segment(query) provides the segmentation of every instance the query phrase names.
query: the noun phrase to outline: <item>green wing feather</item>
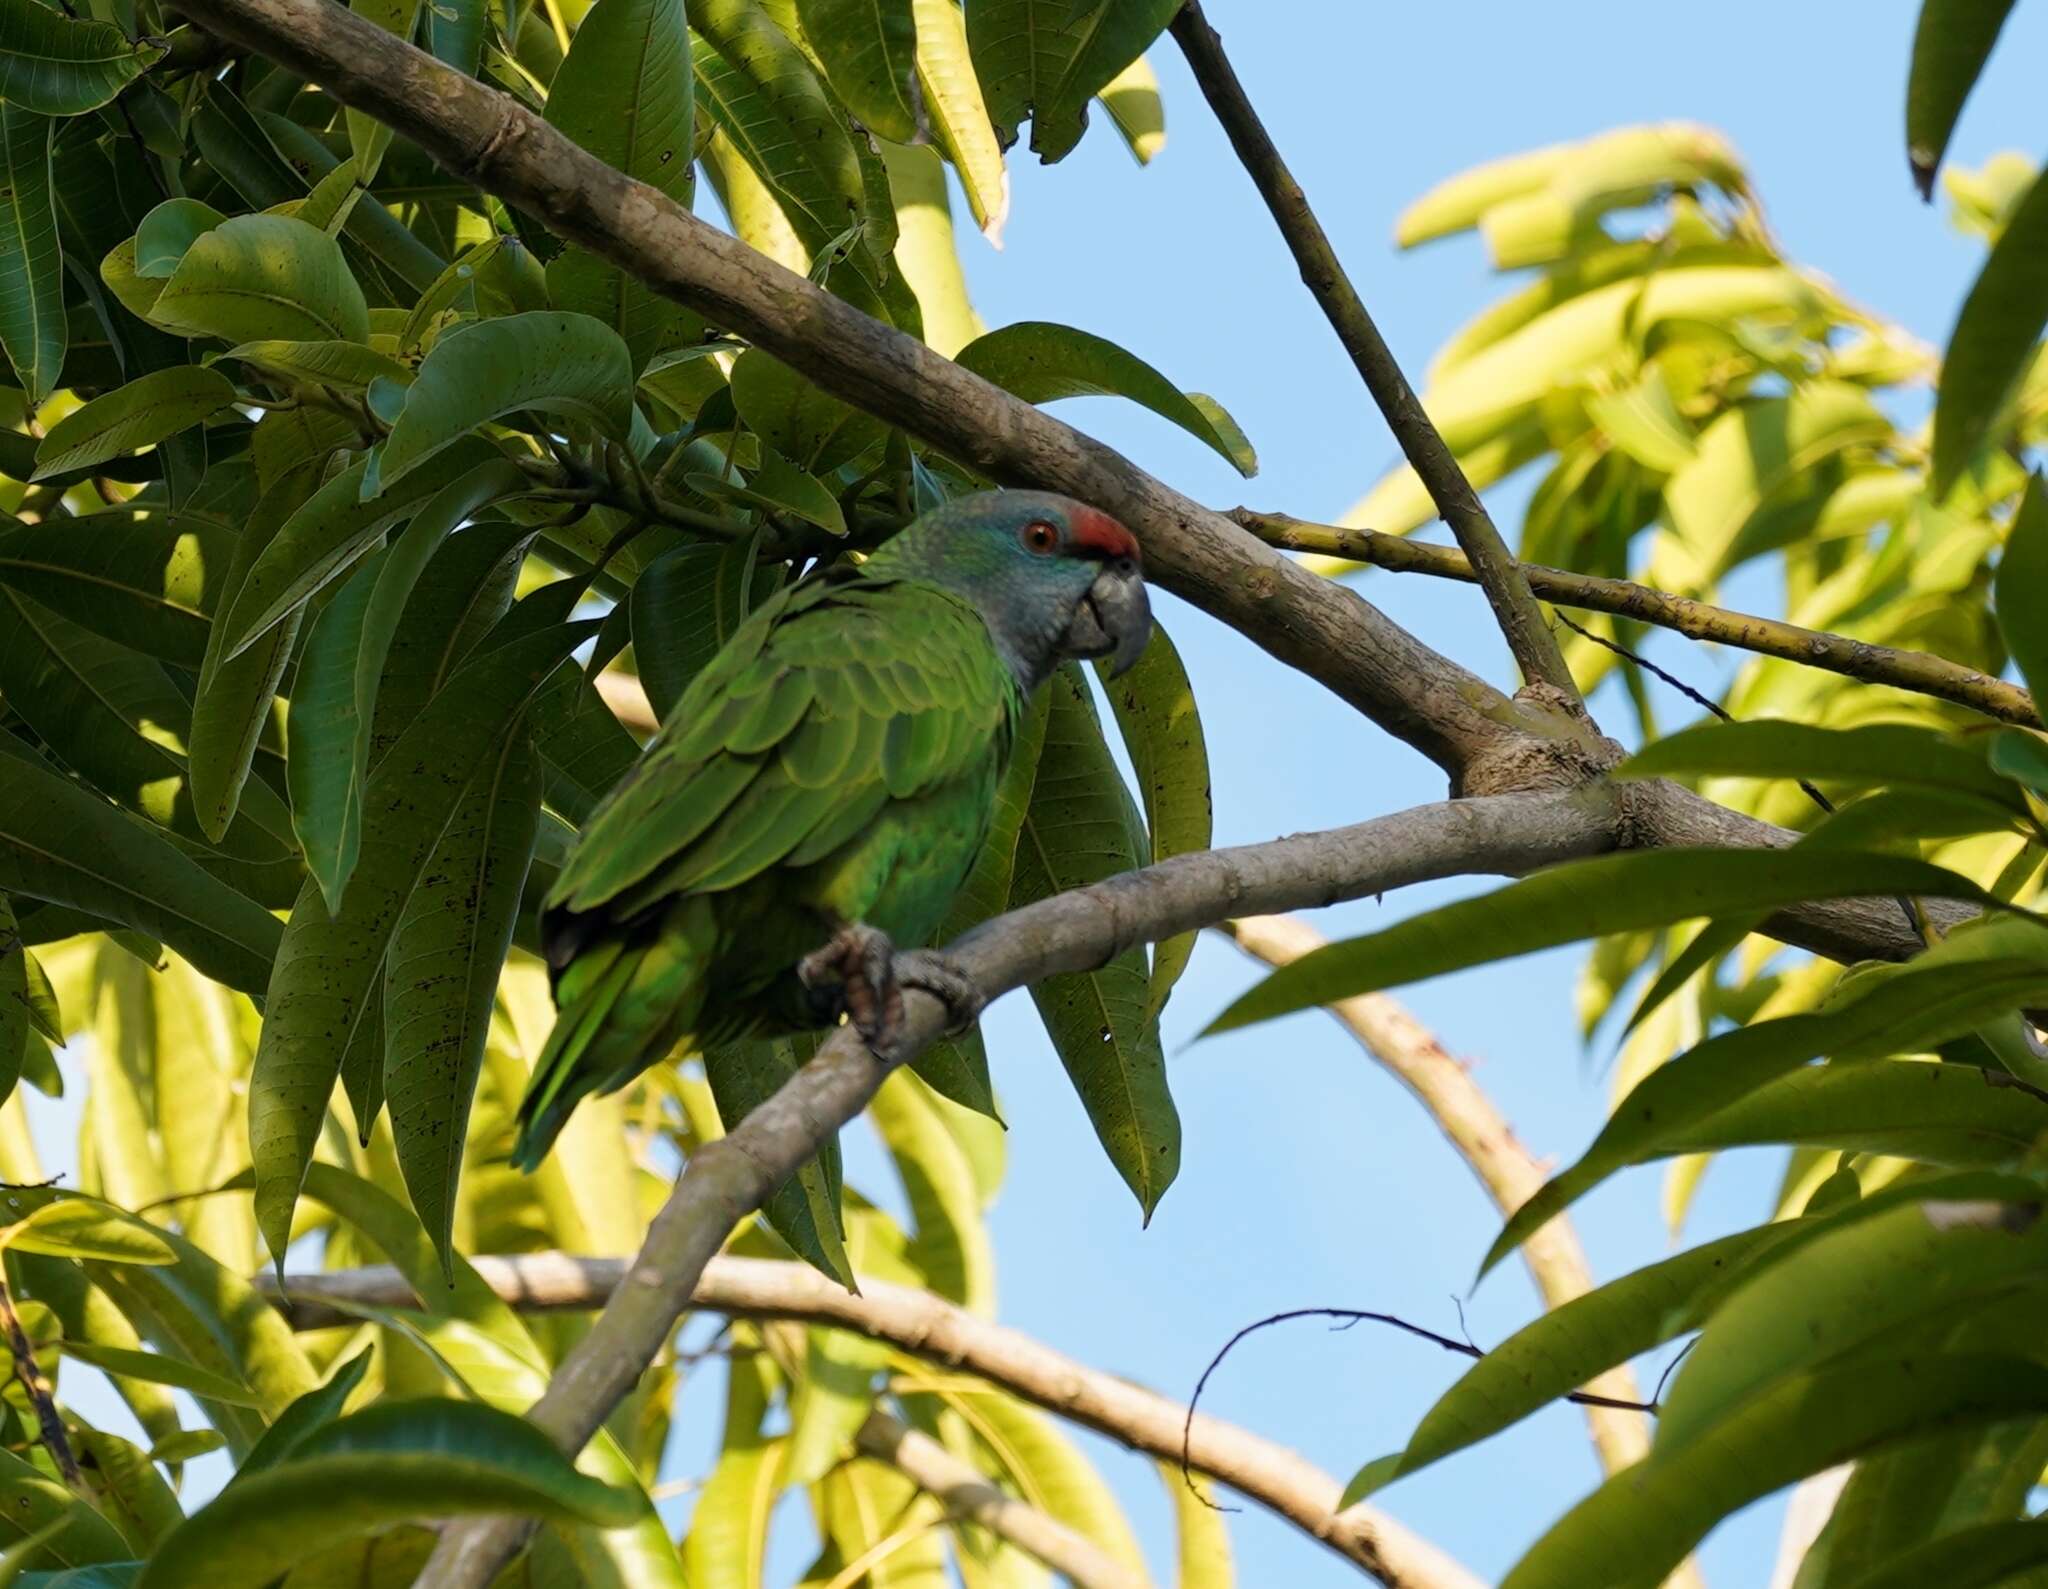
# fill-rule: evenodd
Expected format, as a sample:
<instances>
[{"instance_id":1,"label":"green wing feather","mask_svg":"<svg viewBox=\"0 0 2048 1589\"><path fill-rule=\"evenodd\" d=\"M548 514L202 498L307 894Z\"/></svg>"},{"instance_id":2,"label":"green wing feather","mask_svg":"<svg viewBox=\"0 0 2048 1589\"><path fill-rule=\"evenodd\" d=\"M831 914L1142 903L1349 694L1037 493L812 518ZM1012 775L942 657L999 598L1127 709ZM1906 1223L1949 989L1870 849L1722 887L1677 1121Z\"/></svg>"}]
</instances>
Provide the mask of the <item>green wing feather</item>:
<instances>
[{"instance_id":1,"label":"green wing feather","mask_svg":"<svg viewBox=\"0 0 2048 1589\"><path fill-rule=\"evenodd\" d=\"M823 938L830 917L862 918L892 901L936 922L977 848L1022 702L974 609L946 591L908 579L809 580L769 598L693 682L641 759L590 818L546 902L559 1016L522 1107L515 1162L531 1168L582 1095L623 1085L682 1041L746 1034L750 1018L718 966L748 917L795 904L818 924L812 941L747 945L746 979L754 992Z\"/></svg>"}]
</instances>

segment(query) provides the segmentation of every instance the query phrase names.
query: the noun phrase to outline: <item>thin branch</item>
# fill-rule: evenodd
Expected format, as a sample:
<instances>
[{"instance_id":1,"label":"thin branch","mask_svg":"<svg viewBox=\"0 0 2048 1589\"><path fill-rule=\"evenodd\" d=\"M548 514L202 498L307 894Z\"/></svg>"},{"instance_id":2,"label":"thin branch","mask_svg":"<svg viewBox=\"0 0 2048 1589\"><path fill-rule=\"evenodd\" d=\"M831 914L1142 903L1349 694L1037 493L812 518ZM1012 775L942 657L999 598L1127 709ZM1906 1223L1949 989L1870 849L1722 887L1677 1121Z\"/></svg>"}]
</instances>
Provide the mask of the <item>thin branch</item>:
<instances>
[{"instance_id":1,"label":"thin branch","mask_svg":"<svg viewBox=\"0 0 2048 1589\"><path fill-rule=\"evenodd\" d=\"M856 1449L897 1469L919 1487L942 1501L951 1517L979 1525L1038 1560L1079 1589L1145 1589L1145 1585L1091 1541L1044 1512L1000 1490L987 1477L934 1440L878 1407L868 1417L855 1437Z\"/></svg>"},{"instance_id":2,"label":"thin branch","mask_svg":"<svg viewBox=\"0 0 2048 1589\"><path fill-rule=\"evenodd\" d=\"M1445 802L1333 831L1178 857L1010 912L968 932L945 951L959 970L990 997L1056 973L1098 967L1132 945L1195 929L1241 912L1334 903L1441 876L1475 871L1516 873L1607 847L1614 830L1616 795L1609 789ZM696 1151L652 1227L631 1270L590 1330L567 1355L528 1416L566 1451L579 1450L661 1350L709 1261L734 1227L870 1101L889 1069L843 1027L802 1070L727 1136ZM483 1589L519 1547L527 1525L503 1519L459 1522L447 1528L420 1582L421 1589ZM940 1035L947 1018L938 1000L915 989L906 993L903 1059L913 1058Z\"/></svg>"},{"instance_id":3,"label":"thin branch","mask_svg":"<svg viewBox=\"0 0 2048 1589\"><path fill-rule=\"evenodd\" d=\"M985 1319L920 1290L866 1279L856 1296L801 1263L721 1256L709 1260L695 1289L694 1308L744 1317L789 1319L847 1329L948 1369L958 1370L1163 1461L1176 1462L1182 1452L1184 1407L1155 1392L1078 1362L1026 1335ZM1471 1574L1367 1505L1336 1513L1339 1482L1285 1446L1206 1414L1196 1416L1186 1445L1191 1464L1389 1582L1425 1589L1477 1589ZM507 1303L522 1310L591 1309L612 1295L629 1268L625 1261L544 1254L475 1257L477 1273ZM298 1329L356 1321L346 1306L414 1306L415 1295L395 1267L379 1267L286 1276L287 1316ZM255 1284L276 1294L267 1274Z\"/></svg>"},{"instance_id":4,"label":"thin branch","mask_svg":"<svg viewBox=\"0 0 2048 1589\"><path fill-rule=\"evenodd\" d=\"M2044 724L2031 694L2020 686L1931 654L1884 646L1727 609L1626 581L1525 564L1521 568L1537 596L1558 606L1601 612L1666 628L1684 635L1959 704L2003 721L2038 728ZM1275 547L1344 558L1396 572L1413 572L1470 583L1477 581L1463 552L1371 530L1330 526L1239 508L1229 517Z\"/></svg>"},{"instance_id":5,"label":"thin branch","mask_svg":"<svg viewBox=\"0 0 2048 1589\"><path fill-rule=\"evenodd\" d=\"M1403 1004L1386 994L1366 994L1335 1001L1325 1010L1354 1036L1362 1048L1416 1097L1503 1214L1511 1215L1543 1186L1546 1174L1472 1075ZM1588 1383L1598 1400L1582 1401L1591 1437L1605 1472L1615 1473L1648 1455L1649 1435L1642 1415L1620 1406L1641 1401L1632 1371L1621 1365ZM1560 1214L1533 1234L1519 1251L1548 1309L1555 1309L1593 1289L1591 1267L1568 1217ZM1242 917L1219 928L1249 955L1271 967L1285 966L1323 946L1327 940L1306 923L1284 916Z\"/></svg>"},{"instance_id":6,"label":"thin branch","mask_svg":"<svg viewBox=\"0 0 2048 1589\"><path fill-rule=\"evenodd\" d=\"M52 1394L35 1361L34 1350L21 1321L8 1285L0 1278L0 1326L13 1362L13 1377L21 1385L36 1414L39 1435L66 1484L75 1492L85 1493L84 1480Z\"/></svg>"},{"instance_id":7,"label":"thin branch","mask_svg":"<svg viewBox=\"0 0 2048 1589\"><path fill-rule=\"evenodd\" d=\"M1574 679L1516 560L1377 329L1296 180L1292 176L1247 95L1198 0L1186 0L1170 28L1202 92L1275 221L1314 296L1435 505L1466 554L1525 679L1550 685L1571 702L1581 699Z\"/></svg>"}]
</instances>

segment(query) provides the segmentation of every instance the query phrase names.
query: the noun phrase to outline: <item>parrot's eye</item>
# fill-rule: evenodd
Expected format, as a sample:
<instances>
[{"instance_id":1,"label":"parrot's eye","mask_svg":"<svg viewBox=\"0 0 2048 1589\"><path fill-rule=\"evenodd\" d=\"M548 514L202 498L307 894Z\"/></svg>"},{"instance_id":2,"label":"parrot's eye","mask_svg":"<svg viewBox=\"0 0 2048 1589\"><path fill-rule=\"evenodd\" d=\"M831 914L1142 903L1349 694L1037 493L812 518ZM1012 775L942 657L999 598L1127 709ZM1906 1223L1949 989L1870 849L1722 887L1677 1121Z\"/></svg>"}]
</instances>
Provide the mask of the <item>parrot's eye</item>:
<instances>
[{"instance_id":1,"label":"parrot's eye","mask_svg":"<svg viewBox=\"0 0 2048 1589\"><path fill-rule=\"evenodd\" d=\"M1054 525L1042 520L1035 520L1025 525L1020 534L1021 543L1034 554L1047 555L1054 551L1058 544L1058 533Z\"/></svg>"}]
</instances>

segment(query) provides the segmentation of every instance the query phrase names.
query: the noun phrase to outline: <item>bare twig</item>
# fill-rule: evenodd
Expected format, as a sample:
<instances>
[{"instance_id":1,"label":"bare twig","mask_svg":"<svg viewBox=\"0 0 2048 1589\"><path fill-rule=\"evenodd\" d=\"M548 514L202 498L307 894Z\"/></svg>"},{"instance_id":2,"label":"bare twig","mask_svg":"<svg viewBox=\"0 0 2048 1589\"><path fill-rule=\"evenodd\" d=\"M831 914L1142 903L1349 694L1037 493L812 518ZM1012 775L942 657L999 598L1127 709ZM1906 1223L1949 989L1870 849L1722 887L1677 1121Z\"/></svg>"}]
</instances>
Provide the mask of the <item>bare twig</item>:
<instances>
[{"instance_id":1,"label":"bare twig","mask_svg":"<svg viewBox=\"0 0 2048 1589\"><path fill-rule=\"evenodd\" d=\"M4 1280L0 1278L0 1330L4 1330L13 1365L13 1377L19 1383L35 1411L41 1439L68 1487L84 1494L84 1480L53 1397L36 1364L33 1347L22 1324L11 1293Z\"/></svg>"},{"instance_id":2,"label":"bare twig","mask_svg":"<svg viewBox=\"0 0 2048 1589\"><path fill-rule=\"evenodd\" d=\"M721 1256L709 1260L694 1292L693 1307L745 1317L790 1319L845 1328L951 1370L966 1371L1021 1398L1165 1461L1180 1459L1185 1408L1124 1378L1083 1365L1028 1336L984 1319L920 1290L864 1279L860 1295L851 1294L804 1264ZM1209 1415L1197 1415L1188 1433L1190 1463L1387 1581L1429 1589L1477 1589L1473 1576L1370 1506L1337 1513L1338 1481L1286 1447ZM610 1297L629 1268L625 1261L544 1254L474 1258L477 1273L506 1303L523 1310L597 1307ZM417 1300L398 1270L381 1267L286 1276L287 1315L299 1329L356 1321L348 1306L408 1306ZM255 1284L276 1294L267 1273Z\"/></svg>"},{"instance_id":3,"label":"bare twig","mask_svg":"<svg viewBox=\"0 0 2048 1589\"><path fill-rule=\"evenodd\" d=\"M1325 1008L1371 1055L1418 1099L1504 1216L1512 1214L1543 1186L1545 1173L1471 1074L1402 1003L1386 994L1364 994L1337 1001ZM1616 1473L1647 1456L1649 1440L1643 1417L1626 1406L1640 1400L1633 1374L1624 1364L1588 1383L1597 1399L1582 1402L1593 1443L1605 1472ZM1567 1216L1560 1215L1535 1232L1519 1251L1547 1307L1553 1310L1591 1290L1594 1281L1586 1255ZM1250 955L1273 968L1289 964L1326 944L1323 935L1292 916L1240 917L1220 929Z\"/></svg>"},{"instance_id":4,"label":"bare twig","mask_svg":"<svg viewBox=\"0 0 2048 1589\"><path fill-rule=\"evenodd\" d=\"M1577 686L1511 551L1380 334L1305 197L1251 103L1198 0L1186 0L1170 28L1201 89L1294 256L1302 276L1384 416L1402 450L1466 554L1523 675L1578 700Z\"/></svg>"},{"instance_id":5,"label":"bare twig","mask_svg":"<svg viewBox=\"0 0 2048 1589\"><path fill-rule=\"evenodd\" d=\"M979 1525L1030 1555L1080 1589L1145 1589L1143 1582L1108 1556L1100 1547L1046 1513L1000 1490L984 1475L937 1442L880 1408L873 1410L856 1435L855 1446L865 1454L893 1466L921 1488L944 1502L950 1516Z\"/></svg>"},{"instance_id":6,"label":"bare twig","mask_svg":"<svg viewBox=\"0 0 2048 1589\"><path fill-rule=\"evenodd\" d=\"M1708 641L1955 703L2004 721L2037 728L2043 723L2033 697L2022 687L1935 655L1879 645L1731 610L1623 580L1521 564L1535 595L1553 604L1628 618ZM1330 526L1239 508L1229 516L1273 547L1345 558L1395 572L1413 572L1470 583L1477 581L1469 561L1461 551L1376 531Z\"/></svg>"}]
</instances>

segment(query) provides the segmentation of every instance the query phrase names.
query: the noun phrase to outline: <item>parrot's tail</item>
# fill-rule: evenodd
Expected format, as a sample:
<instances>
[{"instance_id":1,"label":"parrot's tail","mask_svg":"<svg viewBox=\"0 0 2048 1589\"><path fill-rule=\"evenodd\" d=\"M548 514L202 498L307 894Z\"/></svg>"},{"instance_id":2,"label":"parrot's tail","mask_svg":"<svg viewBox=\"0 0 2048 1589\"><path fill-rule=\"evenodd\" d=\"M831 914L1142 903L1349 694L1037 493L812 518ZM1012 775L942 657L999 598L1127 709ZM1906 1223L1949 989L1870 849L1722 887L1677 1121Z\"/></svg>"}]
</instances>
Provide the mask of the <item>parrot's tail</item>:
<instances>
[{"instance_id":1,"label":"parrot's tail","mask_svg":"<svg viewBox=\"0 0 2048 1589\"><path fill-rule=\"evenodd\" d=\"M529 1174L538 1168L576 1105L593 1092L614 1092L668 1054L693 1028L703 1002L706 976L715 942L715 926L708 900L697 898L679 901L649 927L587 936L554 980L558 1017L535 1067L518 1113L518 1129L511 1157L513 1166Z\"/></svg>"}]
</instances>

